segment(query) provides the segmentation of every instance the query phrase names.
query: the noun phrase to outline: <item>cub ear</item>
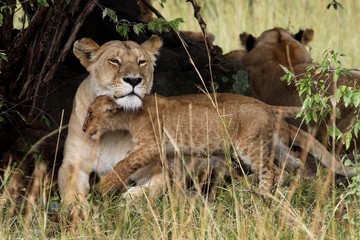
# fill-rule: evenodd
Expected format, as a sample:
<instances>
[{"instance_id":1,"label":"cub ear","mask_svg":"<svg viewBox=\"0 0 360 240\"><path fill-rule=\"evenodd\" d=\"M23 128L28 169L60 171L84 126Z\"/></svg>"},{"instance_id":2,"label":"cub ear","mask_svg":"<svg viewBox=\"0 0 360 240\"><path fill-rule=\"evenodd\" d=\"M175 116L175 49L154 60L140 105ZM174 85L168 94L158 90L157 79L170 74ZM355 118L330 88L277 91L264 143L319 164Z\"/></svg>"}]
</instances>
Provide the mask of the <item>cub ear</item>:
<instances>
[{"instance_id":1,"label":"cub ear","mask_svg":"<svg viewBox=\"0 0 360 240\"><path fill-rule=\"evenodd\" d=\"M241 44L241 45L245 47L246 51L249 51L253 49L256 41L256 38L252 36L253 35L246 32L244 32L239 35L239 36Z\"/></svg>"},{"instance_id":2,"label":"cub ear","mask_svg":"<svg viewBox=\"0 0 360 240\"><path fill-rule=\"evenodd\" d=\"M74 43L73 50L75 56L79 59L81 64L86 68L88 68L92 61L92 57L94 52L98 50L100 47L98 44L91 39L89 38L82 38Z\"/></svg>"},{"instance_id":3,"label":"cub ear","mask_svg":"<svg viewBox=\"0 0 360 240\"><path fill-rule=\"evenodd\" d=\"M312 29L306 29L304 30L300 29L299 32L294 35L294 38L298 41L305 45L307 45L313 40L314 36L314 30Z\"/></svg>"},{"instance_id":4,"label":"cub ear","mask_svg":"<svg viewBox=\"0 0 360 240\"><path fill-rule=\"evenodd\" d=\"M141 44L142 48L143 47L147 50L154 56L158 54L160 49L163 45L163 41L162 40L159 36L155 35L152 35L148 40Z\"/></svg>"}]
</instances>

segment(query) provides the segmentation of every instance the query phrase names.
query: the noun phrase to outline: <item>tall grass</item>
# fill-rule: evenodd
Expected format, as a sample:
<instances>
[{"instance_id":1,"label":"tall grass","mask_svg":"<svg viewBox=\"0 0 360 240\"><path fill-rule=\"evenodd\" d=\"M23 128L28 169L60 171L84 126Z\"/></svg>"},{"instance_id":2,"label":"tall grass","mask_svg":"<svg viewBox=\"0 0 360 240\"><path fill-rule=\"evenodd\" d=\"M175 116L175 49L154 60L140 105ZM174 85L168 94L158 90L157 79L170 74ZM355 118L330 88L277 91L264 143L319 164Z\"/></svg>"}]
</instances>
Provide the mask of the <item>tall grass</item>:
<instances>
[{"instance_id":1,"label":"tall grass","mask_svg":"<svg viewBox=\"0 0 360 240\"><path fill-rule=\"evenodd\" d=\"M354 0L347 0L339 1L345 8L336 10L332 9L327 10L325 6L333 0L300 0L294 1L282 0L199 0L198 1L202 7L202 14L207 26L208 31L216 35L216 39L215 44L221 47L225 53L240 48L239 37L239 33L246 31L253 34L255 36L259 36L263 31L277 26L287 28L295 33L301 28L313 28L315 32L314 40L311 44L311 54L313 59L318 62L322 59L322 53L326 50L333 50L343 53L347 56L343 61L344 67L351 68L360 68L360 49L359 45L360 39L360 32L357 25L360 21L360 1ZM192 16L192 5L181 0L168 0L164 7L157 6L167 19L172 19L179 17L184 18L185 22L181 27L181 30L185 30L200 31L199 25Z\"/></svg>"},{"instance_id":2,"label":"tall grass","mask_svg":"<svg viewBox=\"0 0 360 240\"><path fill-rule=\"evenodd\" d=\"M48 181L41 173L34 175L34 181L27 195L15 202L3 196L1 200L6 200L6 205L1 205L0 214L0 239L43 239L51 237L58 239L154 239L360 239L359 226L352 221L351 215L360 209L359 202L347 203L343 202L344 190L340 187L326 186L331 193L323 195L322 189L326 178L326 174L318 174L315 179L301 182L299 186L289 199L291 186L279 188L272 199L263 199L248 189L244 179L233 181L219 188L216 201L210 202L195 190L191 194L179 184L174 184L167 193L153 202L145 198L139 202L126 204L120 200L118 195L109 196L104 198L96 195L90 196L90 215L87 221L78 220L70 223L68 217L59 210L54 211L47 207L49 189L45 187ZM344 214L348 214L350 219L346 219ZM31 198L35 193L37 198Z\"/></svg>"}]
</instances>

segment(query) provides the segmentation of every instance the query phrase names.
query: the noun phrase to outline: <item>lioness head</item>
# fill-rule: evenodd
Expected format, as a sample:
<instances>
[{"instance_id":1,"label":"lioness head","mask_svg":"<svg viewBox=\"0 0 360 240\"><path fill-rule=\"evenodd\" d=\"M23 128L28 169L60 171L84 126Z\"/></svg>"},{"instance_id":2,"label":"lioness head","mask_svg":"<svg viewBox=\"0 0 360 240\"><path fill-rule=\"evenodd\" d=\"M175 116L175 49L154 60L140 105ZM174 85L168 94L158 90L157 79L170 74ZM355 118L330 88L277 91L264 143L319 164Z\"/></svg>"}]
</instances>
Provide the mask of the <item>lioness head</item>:
<instances>
[{"instance_id":1,"label":"lioness head","mask_svg":"<svg viewBox=\"0 0 360 240\"><path fill-rule=\"evenodd\" d=\"M264 45L266 44L273 45L277 44L281 42L291 42L289 43L308 45L313 39L314 35L314 31L311 29L306 29L304 30L300 29L298 33L294 34L282 28L277 27L263 32L260 36L256 38L253 35L246 32L241 33L239 36L241 44L245 47L247 51L249 51L258 46Z\"/></svg>"},{"instance_id":2,"label":"lioness head","mask_svg":"<svg viewBox=\"0 0 360 240\"><path fill-rule=\"evenodd\" d=\"M95 98L88 108L88 112L83 125L83 131L91 136L95 140L101 137L102 134L107 130L111 129L110 123L112 118L115 116L119 109L119 105L110 97L105 95L102 95Z\"/></svg>"},{"instance_id":3,"label":"lioness head","mask_svg":"<svg viewBox=\"0 0 360 240\"><path fill-rule=\"evenodd\" d=\"M115 99L117 104L128 110L133 110L142 107L142 99L146 93L150 93L153 82L153 73L157 54L162 45L162 41L159 37L154 35L148 40L141 44L131 41L111 41L100 46L92 40L88 38L84 38L74 43L73 51L75 55L80 61L83 66L89 71L89 75L91 87L95 94L95 96L106 95Z\"/></svg>"},{"instance_id":4,"label":"lioness head","mask_svg":"<svg viewBox=\"0 0 360 240\"><path fill-rule=\"evenodd\" d=\"M314 32L312 29L299 30L299 33L294 34L282 28L274 28L269 30L265 31L257 38L250 34L245 32L240 34L239 36L241 44L245 47L247 52L256 51L257 49L259 53L265 57L261 52L265 52L269 53L272 52L272 55L276 55L277 59L281 59L286 60L287 57L290 57L293 65L302 62L308 62L312 60L309 53L304 46L309 44L309 42L313 40ZM285 65L287 62L280 62L280 64ZM287 52L288 56L284 56Z\"/></svg>"}]
</instances>

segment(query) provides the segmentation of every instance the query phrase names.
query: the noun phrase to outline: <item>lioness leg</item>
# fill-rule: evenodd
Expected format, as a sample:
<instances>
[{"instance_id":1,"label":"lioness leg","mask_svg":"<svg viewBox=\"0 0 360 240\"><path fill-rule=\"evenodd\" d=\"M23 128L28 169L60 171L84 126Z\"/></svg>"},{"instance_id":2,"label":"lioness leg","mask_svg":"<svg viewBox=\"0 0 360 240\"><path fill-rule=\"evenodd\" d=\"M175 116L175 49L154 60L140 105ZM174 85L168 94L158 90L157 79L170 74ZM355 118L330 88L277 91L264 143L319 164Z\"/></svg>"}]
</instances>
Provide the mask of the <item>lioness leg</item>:
<instances>
[{"instance_id":1,"label":"lioness leg","mask_svg":"<svg viewBox=\"0 0 360 240\"><path fill-rule=\"evenodd\" d=\"M143 168L143 169L148 171L148 175L143 178L139 178L138 182L136 182L136 186L131 187L123 194L122 198L129 202L134 201L138 201L144 197L144 193L147 194L149 200L153 200L157 198L161 193L165 191L166 183L162 169L162 167L159 163L157 164L151 164Z\"/></svg>"}]
</instances>

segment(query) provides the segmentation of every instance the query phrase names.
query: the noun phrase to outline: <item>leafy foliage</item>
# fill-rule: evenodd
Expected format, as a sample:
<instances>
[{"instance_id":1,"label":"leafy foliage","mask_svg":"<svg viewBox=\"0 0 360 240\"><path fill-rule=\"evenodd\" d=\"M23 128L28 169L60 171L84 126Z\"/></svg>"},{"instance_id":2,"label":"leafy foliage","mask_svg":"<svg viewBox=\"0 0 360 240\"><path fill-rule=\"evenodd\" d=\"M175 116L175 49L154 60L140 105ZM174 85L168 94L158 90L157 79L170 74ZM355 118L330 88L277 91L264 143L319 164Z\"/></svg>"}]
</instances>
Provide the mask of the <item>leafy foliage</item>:
<instances>
[{"instance_id":1,"label":"leafy foliage","mask_svg":"<svg viewBox=\"0 0 360 240\"><path fill-rule=\"evenodd\" d=\"M342 132L334 125L328 127L328 133L331 137L335 137L337 141L342 140L345 144L347 150L355 135L356 139L359 135L360 125L359 115L360 97L360 88L355 82L353 86L342 85L336 86L340 77L346 77L351 75L350 70L342 67L339 58L345 55L331 51L325 51L323 55L323 60L320 65L316 66L315 65L308 67L307 71L302 77L296 76L285 67L281 66L287 74L281 79L288 82L289 84L293 82L297 88L299 95L305 97L302 108L299 116L304 117L306 122L314 121L315 122L324 121L335 108L337 117L341 115L340 109L336 106L342 105L348 108L354 109L355 116L352 120L352 124L346 132ZM345 200L346 204L352 204L356 205L360 200L360 173L352 178L350 182ZM356 210L351 217L349 213L345 214L344 218L348 220L359 229L360 225L360 214ZM345 165L354 167L354 169L359 169L360 163L354 164L351 160L347 159L344 161ZM328 88L335 87L333 94Z\"/></svg>"},{"instance_id":2,"label":"leafy foliage","mask_svg":"<svg viewBox=\"0 0 360 240\"><path fill-rule=\"evenodd\" d=\"M294 76L286 67L282 67L286 74L282 79L288 82L288 84L294 83L298 91L300 96L304 96L304 100L302 109L298 115L298 117L304 117L306 124L313 120L316 124L321 121L325 121L335 108L335 116L337 117L341 116L341 112L338 106L342 105L346 108L352 108L355 112L355 116L352 120L353 123L351 127L348 131L343 133L337 128L332 126L328 126L328 132L330 136L335 136L337 140L344 140L346 148L349 148L352 138L359 135L360 125L359 117L360 117L359 107L360 103L360 87L355 84L353 86L341 85L336 85L340 77L344 77L345 78L351 75L350 70L342 67L341 62L339 58L345 55L331 51L325 51L323 55L323 61L318 65L312 65L308 67L306 73L302 76ZM331 88L335 88L333 92Z\"/></svg>"},{"instance_id":3,"label":"leafy foliage","mask_svg":"<svg viewBox=\"0 0 360 240\"><path fill-rule=\"evenodd\" d=\"M144 23L139 23L131 22L125 19L118 20L118 18L115 11L109 8L105 8L102 13L103 18L108 17L116 24L116 31L124 38L128 39L131 29L135 34L139 35L141 33L145 33L146 30L155 31L160 33L164 32L168 32L172 30L177 32L179 29L179 25L184 22L182 18L177 18L173 20L168 21L163 18L158 18L151 22L146 24Z\"/></svg>"},{"instance_id":4,"label":"leafy foliage","mask_svg":"<svg viewBox=\"0 0 360 240\"><path fill-rule=\"evenodd\" d=\"M7 56L4 50L0 50L0 59L2 59L6 61L8 61Z\"/></svg>"}]
</instances>

